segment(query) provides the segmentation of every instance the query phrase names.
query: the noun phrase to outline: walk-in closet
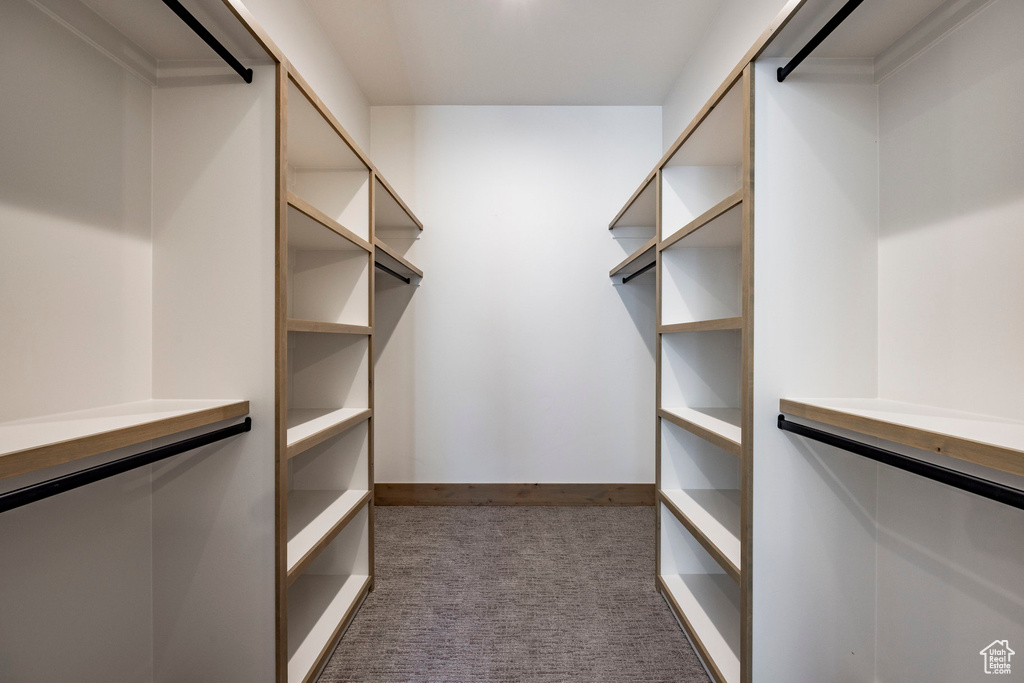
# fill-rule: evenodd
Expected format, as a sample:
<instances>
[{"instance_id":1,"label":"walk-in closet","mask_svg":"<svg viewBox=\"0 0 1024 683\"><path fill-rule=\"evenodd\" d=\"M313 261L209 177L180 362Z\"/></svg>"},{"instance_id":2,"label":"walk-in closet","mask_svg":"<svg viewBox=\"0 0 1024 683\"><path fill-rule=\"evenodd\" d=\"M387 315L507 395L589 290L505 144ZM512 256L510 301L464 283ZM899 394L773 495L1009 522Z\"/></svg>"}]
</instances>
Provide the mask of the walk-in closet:
<instances>
[{"instance_id":1,"label":"walk-in closet","mask_svg":"<svg viewBox=\"0 0 1024 683\"><path fill-rule=\"evenodd\" d=\"M1024 679L1024 134L1024 3L1009 0L0 0L0 490L0 682L477 683L481 681L652 683L957 683Z\"/></svg>"}]
</instances>

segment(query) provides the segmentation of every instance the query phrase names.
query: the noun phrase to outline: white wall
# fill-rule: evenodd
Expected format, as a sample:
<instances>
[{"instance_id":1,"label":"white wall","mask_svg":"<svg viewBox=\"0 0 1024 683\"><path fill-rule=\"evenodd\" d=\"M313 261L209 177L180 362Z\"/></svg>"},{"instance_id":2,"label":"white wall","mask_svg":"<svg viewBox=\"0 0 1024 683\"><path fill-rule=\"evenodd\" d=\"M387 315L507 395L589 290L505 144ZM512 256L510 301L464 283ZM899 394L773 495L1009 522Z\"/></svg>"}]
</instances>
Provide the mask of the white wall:
<instances>
[{"instance_id":1,"label":"white wall","mask_svg":"<svg viewBox=\"0 0 1024 683\"><path fill-rule=\"evenodd\" d=\"M368 150L370 138L370 114L369 103L345 64L337 53L304 0L244 0L245 5L268 34L356 142L364 151Z\"/></svg>"},{"instance_id":2,"label":"white wall","mask_svg":"<svg viewBox=\"0 0 1024 683\"><path fill-rule=\"evenodd\" d=\"M427 273L419 288L399 287L378 274L375 477L380 482L653 482L654 425L654 278L645 275L626 286L614 285L606 273L637 243L619 244L606 226L661 154L659 107L430 107L372 108L372 154L376 163L427 226L415 249L414 262Z\"/></svg>"},{"instance_id":3,"label":"white wall","mask_svg":"<svg viewBox=\"0 0 1024 683\"><path fill-rule=\"evenodd\" d=\"M756 64L755 334L754 380L753 677L757 682L822 681L853 683L872 680L875 667L875 559L876 463L780 432L776 426L780 397L877 395L877 107L870 63L820 69L808 62L801 66L801 77L778 84L773 76L780 63L767 59Z\"/></svg>"},{"instance_id":4,"label":"white wall","mask_svg":"<svg viewBox=\"0 0 1024 683\"><path fill-rule=\"evenodd\" d=\"M1024 330L1024 140L1018 114L1024 107L1024 43L1020 42L1024 5L1013 0L993 3L879 85L881 175L879 253L879 385L881 396L1017 419L1024 419L1024 355L1020 352ZM1024 643L1024 512L883 467L879 472L878 523L878 680L986 680L979 651L996 639L1007 639L1019 654ZM993 478L992 471L936 456L923 456L983 477ZM1024 489L1024 477L997 477L1010 485Z\"/></svg>"},{"instance_id":5,"label":"white wall","mask_svg":"<svg viewBox=\"0 0 1024 683\"><path fill-rule=\"evenodd\" d=\"M786 4L786 0L724 0L704 34L704 38L685 65L663 102L663 150L668 149L763 32Z\"/></svg>"}]
</instances>

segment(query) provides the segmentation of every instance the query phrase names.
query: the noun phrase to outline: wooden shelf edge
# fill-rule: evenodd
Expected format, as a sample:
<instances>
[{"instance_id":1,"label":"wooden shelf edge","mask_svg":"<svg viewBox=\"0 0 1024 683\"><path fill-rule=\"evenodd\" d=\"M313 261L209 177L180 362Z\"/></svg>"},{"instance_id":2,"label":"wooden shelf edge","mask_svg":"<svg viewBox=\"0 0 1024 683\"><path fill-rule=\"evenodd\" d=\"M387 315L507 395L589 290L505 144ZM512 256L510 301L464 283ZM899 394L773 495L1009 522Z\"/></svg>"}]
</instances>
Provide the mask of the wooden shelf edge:
<instances>
[{"instance_id":1,"label":"wooden shelf edge","mask_svg":"<svg viewBox=\"0 0 1024 683\"><path fill-rule=\"evenodd\" d=\"M287 197L287 204L323 226L367 252L373 252L371 244L357 235L353 232L325 214L311 204L289 191Z\"/></svg>"},{"instance_id":2,"label":"wooden shelf edge","mask_svg":"<svg viewBox=\"0 0 1024 683\"><path fill-rule=\"evenodd\" d=\"M687 236L695 232L742 203L744 199L744 190L740 189L685 225L680 229L664 240L657 246L660 251L670 247Z\"/></svg>"},{"instance_id":3,"label":"wooden shelf edge","mask_svg":"<svg viewBox=\"0 0 1024 683\"><path fill-rule=\"evenodd\" d=\"M741 578L741 573L739 567L733 563L717 545L705 534L703 530L680 509L671 498L665 495L663 491L659 489L657 493L659 501L663 503L675 517L734 581L739 585Z\"/></svg>"},{"instance_id":4,"label":"wooden shelf edge","mask_svg":"<svg viewBox=\"0 0 1024 683\"><path fill-rule=\"evenodd\" d=\"M389 183L380 172L374 169L374 177L379 180L382 186L388 194L392 197L402 210L414 223L421 233L423 230L423 224Z\"/></svg>"},{"instance_id":5,"label":"wooden shelf edge","mask_svg":"<svg viewBox=\"0 0 1024 683\"><path fill-rule=\"evenodd\" d=\"M352 416L331 425L304 438L292 444L288 444L286 448L286 458L290 459L311 448L371 418L373 410L368 408Z\"/></svg>"},{"instance_id":6,"label":"wooden shelf edge","mask_svg":"<svg viewBox=\"0 0 1024 683\"><path fill-rule=\"evenodd\" d=\"M366 326L316 321L289 318L286 323L287 329L290 332L328 333L337 334L368 335L372 335L372 327Z\"/></svg>"},{"instance_id":7,"label":"wooden shelf edge","mask_svg":"<svg viewBox=\"0 0 1024 683\"><path fill-rule=\"evenodd\" d=\"M828 408L789 399L780 399L780 411L801 418L811 420L907 446L925 450L1024 477L1024 452L1007 447L981 442L966 438L916 427L902 423L859 415L834 408Z\"/></svg>"},{"instance_id":8,"label":"wooden shelf edge","mask_svg":"<svg viewBox=\"0 0 1024 683\"><path fill-rule=\"evenodd\" d=\"M639 197L655 179L658 170L657 167L649 173L630 197L609 224L609 231L617 228L616 224L632 206Z\"/></svg>"},{"instance_id":9,"label":"wooden shelf edge","mask_svg":"<svg viewBox=\"0 0 1024 683\"><path fill-rule=\"evenodd\" d=\"M307 673L303 676L302 683L314 683L329 659L341 638L368 594L372 576L367 576L356 596L320 653Z\"/></svg>"},{"instance_id":10,"label":"wooden shelf edge","mask_svg":"<svg viewBox=\"0 0 1024 683\"><path fill-rule=\"evenodd\" d=\"M712 657L698 634L660 573L657 578L660 591L665 597L676 617L685 630L690 640L717 683L729 683L717 663Z\"/></svg>"},{"instance_id":11,"label":"wooden shelf edge","mask_svg":"<svg viewBox=\"0 0 1024 683\"><path fill-rule=\"evenodd\" d=\"M372 498L371 491L366 491L352 507L334 523L331 527L292 567L287 570L286 579L286 587L291 585L337 536L347 525L368 503Z\"/></svg>"},{"instance_id":12,"label":"wooden shelf edge","mask_svg":"<svg viewBox=\"0 0 1024 683\"><path fill-rule=\"evenodd\" d=\"M742 444L726 437L701 425L692 422L663 408L659 408L657 412L659 417L666 420L715 445L737 456L742 458Z\"/></svg>"},{"instance_id":13,"label":"wooden shelf edge","mask_svg":"<svg viewBox=\"0 0 1024 683\"><path fill-rule=\"evenodd\" d=\"M309 83L301 75L290 61L284 60L286 67L287 76L296 86L303 95L366 168L367 173L375 170L368 156L348 133L324 102L319 97Z\"/></svg>"},{"instance_id":14,"label":"wooden shelf edge","mask_svg":"<svg viewBox=\"0 0 1024 683\"><path fill-rule=\"evenodd\" d=\"M690 332L743 330L744 317L736 317L706 320L684 323L668 324L659 326L658 331L661 334L670 334Z\"/></svg>"},{"instance_id":15,"label":"wooden shelf edge","mask_svg":"<svg viewBox=\"0 0 1024 683\"><path fill-rule=\"evenodd\" d=\"M218 422L247 415L250 409L248 400L244 400L120 428L117 428L7 453L0 454L0 480L69 462L172 435Z\"/></svg>"},{"instance_id":16,"label":"wooden shelf edge","mask_svg":"<svg viewBox=\"0 0 1024 683\"><path fill-rule=\"evenodd\" d=\"M622 273L622 271L648 253L655 249L657 245L657 237L654 237L643 245L636 251L631 254L623 261L613 268L609 273L609 277L614 277Z\"/></svg>"},{"instance_id":17,"label":"wooden shelf edge","mask_svg":"<svg viewBox=\"0 0 1024 683\"><path fill-rule=\"evenodd\" d=\"M398 254L378 238L374 236L373 243L375 249L374 254L376 259L378 249L408 272L404 273L407 276L421 278L423 277L423 271L418 268L406 259ZM391 266L387 263L382 263L382 265Z\"/></svg>"}]
</instances>

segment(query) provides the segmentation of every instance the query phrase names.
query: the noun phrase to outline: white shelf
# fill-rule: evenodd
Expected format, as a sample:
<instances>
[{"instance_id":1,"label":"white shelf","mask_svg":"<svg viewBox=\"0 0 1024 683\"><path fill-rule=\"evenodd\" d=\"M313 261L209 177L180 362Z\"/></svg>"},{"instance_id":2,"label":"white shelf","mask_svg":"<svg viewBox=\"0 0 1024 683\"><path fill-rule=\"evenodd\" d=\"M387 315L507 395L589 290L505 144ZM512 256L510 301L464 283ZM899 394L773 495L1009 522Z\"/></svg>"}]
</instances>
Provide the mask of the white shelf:
<instances>
[{"instance_id":1,"label":"white shelf","mask_svg":"<svg viewBox=\"0 0 1024 683\"><path fill-rule=\"evenodd\" d=\"M732 489L661 490L662 496L676 515L692 534L703 536L699 541L736 581L739 577L741 546L740 537L741 491Z\"/></svg>"},{"instance_id":2,"label":"white shelf","mask_svg":"<svg viewBox=\"0 0 1024 683\"><path fill-rule=\"evenodd\" d=\"M369 498L369 490L348 490L344 491L324 490L291 490L288 495L288 515L287 570L290 575L302 563L312 560L311 553L320 549L332 538Z\"/></svg>"},{"instance_id":3,"label":"white shelf","mask_svg":"<svg viewBox=\"0 0 1024 683\"><path fill-rule=\"evenodd\" d=\"M248 401L225 400L152 399L106 406L97 408L0 423L0 479L13 476L204 426L215 422L245 415L250 411Z\"/></svg>"},{"instance_id":4,"label":"white shelf","mask_svg":"<svg viewBox=\"0 0 1024 683\"><path fill-rule=\"evenodd\" d=\"M644 184L632 196L609 225L609 229L624 227L646 228L652 231L656 230L657 198L656 176L652 173L649 177L644 180Z\"/></svg>"},{"instance_id":5,"label":"white shelf","mask_svg":"<svg viewBox=\"0 0 1024 683\"><path fill-rule=\"evenodd\" d=\"M608 277L624 276L628 276L637 272L655 263L657 250L657 238L655 237L648 241L611 270Z\"/></svg>"},{"instance_id":6,"label":"white shelf","mask_svg":"<svg viewBox=\"0 0 1024 683\"><path fill-rule=\"evenodd\" d=\"M394 232L405 233L412 237L417 236L423 229L421 222L413 214L411 210L396 194L392 194L390 187L384 179L378 175L375 178L374 210L375 231L385 230L390 233Z\"/></svg>"},{"instance_id":7,"label":"white shelf","mask_svg":"<svg viewBox=\"0 0 1024 683\"><path fill-rule=\"evenodd\" d=\"M423 271L418 268L391 248L386 243L375 237L373 241L374 247L374 258L376 262L405 277L414 281L423 278Z\"/></svg>"},{"instance_id":8,"label":"white shelf","mask_svg":"<svg viewBox=\"0 0 1024 683\"><path fill-rule=\"evenodd\" d=\"M875 398L828 398L824 399L781 399L780 410L785 413L909 446L926 450L1024 476L1024 421L1020 421L929 406Z\"/></svg>"},{"instance_id":9,"label":"white shelf","mask_svg":"<svg viewBox=\"0 0 1024 683\"><path fill-rule=\"evenodd\" d=\"M304 682L312 679L323 657L337 634L350 617L368 587L370 578L366 575L337 576L333 575L303 575L288 590L288 683Z\"/></svg>"},{"instance_id":10,"label":"white shelf","mask_svg":"<svg viewBox=\"0 0 1024 683\"><path fill-rule=\"evenodd\" d=\"M341 408L339 409L293 409L288 411L287 420L287 454L290 458L372 417L372 410L365 408Z\"/></svg>"},{"instance_id":11,"label":"white shelf","mask_svg":"<svg viewBox=\"0 0 1024 683\"><path fill-rule=\"evenodd\" d=\"M716 669L722 680L728 683L740 680L739 643L739 624L740 612L738 587L728 576L723 574L661 575L662 586L686 624L690 635L710 661L706 662L712 670Z\"/></svg>"},{"instance_id":12,"label":"white shelf","mask_svg":"<svg viewBox=\"0 0 1024 683\"><path fill-rule=\"evenodd\" d=\"M661 417L722 448L738 456L741 454L742 433L741 424L741 411L737 408L711 408L703 407L697 408L681 406L662 407L659 412Z\"/></svg>"},{"instance_id":13,"label":"white shelf","mask_svg":"<svg viewBox=\"0 0 1024 683\"><path fill-rule=\"evenodd\" d=\"M372 251L370 244L350 230L315 207L304 199L289 191L287 200L288 206L288 245L290 249L317 251Z\"/></svg>"}]
</instances>

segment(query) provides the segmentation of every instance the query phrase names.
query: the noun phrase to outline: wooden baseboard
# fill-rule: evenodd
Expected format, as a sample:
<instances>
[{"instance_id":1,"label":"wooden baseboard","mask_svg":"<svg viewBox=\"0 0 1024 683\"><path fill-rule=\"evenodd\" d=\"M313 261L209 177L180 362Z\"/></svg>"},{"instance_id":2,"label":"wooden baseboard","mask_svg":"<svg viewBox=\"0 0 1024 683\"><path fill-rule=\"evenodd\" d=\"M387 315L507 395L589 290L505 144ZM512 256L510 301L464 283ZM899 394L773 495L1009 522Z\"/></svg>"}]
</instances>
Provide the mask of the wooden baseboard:
<instances>
[{"instance_id":1,"label":"wooden baseboard","mask_svg":"<svg viewBox=\"0 0 1024 683\"><path fill-rule=\"evenodd\" d=\"M446 505L456 506L653 506L655 502L655 484L490 484L486 483L460 484L429 484L375 483L375 505L384 506Z\"/></svg>"}]
</instances>

